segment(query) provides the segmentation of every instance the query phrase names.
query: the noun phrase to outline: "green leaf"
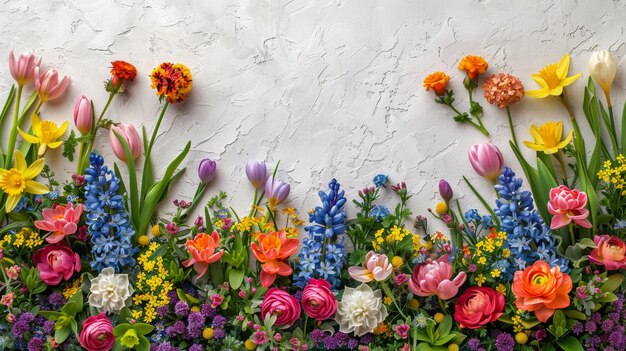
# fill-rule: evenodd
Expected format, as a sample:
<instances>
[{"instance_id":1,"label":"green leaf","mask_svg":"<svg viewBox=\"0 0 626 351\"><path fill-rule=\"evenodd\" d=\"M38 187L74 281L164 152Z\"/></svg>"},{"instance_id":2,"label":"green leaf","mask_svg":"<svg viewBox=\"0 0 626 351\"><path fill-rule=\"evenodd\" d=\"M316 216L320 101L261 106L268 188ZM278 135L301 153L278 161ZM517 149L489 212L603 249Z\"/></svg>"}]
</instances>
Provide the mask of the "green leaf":
<instances>
[{"instance_id":1,"label":"green leaf","mask_svg":"<svg viewBox=\"0 0 626 351\"><path fill-rule=\"evenodd\" d=\"M76 140L76 136L74 130L71 130L70 134L69 135L66 139L63 144L63 151L62 155L67 158L70 162L74 161L74 155L76 147L77 146L79 142Z\"/></svg>"},{"instance_id":2,"label":"green leaf","mask_svg":"<svg viewBox=\"0 0 626 351\"><path fill-rule=\"evenodd\" d=\"M541 205L535 206L545 223L550 223L551 217L545 205L547 202L543 203L539 202L536 196L541 193L542 190L540 186L539 177L537 170L528 163L519 150L511 140L509 143L511 148L516 156L525 174L532 192L533 196L535 196L535 202Z\"/></svg>"},{"instance_id":3,"label":"green leaf","mask_svg":"<svg viewBox=\"0 0 626 351\"><path fill-rule=\"evenodd\" d=\"M140 351L149 351L150 349L150 344L148 340L145 336L139 336L139 343L135 348L135 350Z\"/></svg>"},{"instance_id":4,"label":"green leaf","mask_svg":"<svg viewBox=\"0 0 626 351\"><path fill-rule=\"evenodd\" d=\"M137 323L133 325L133 329L134 329L139 333L137 334L146 335L153 331L155 327L149 324L143 323Z\"/></svg>"},{"instance_id":5,"label":"green leaf","mask_svg":"<svg viewBox=\"0 0 626 351\"><path fill-rule=\"evenodd\" d=\"M604 303L609 303L617 300L617 297L614 293L610 292L605 294L607 295L605 296L600 298L594 299L595 302Z\"/></svg>"},{"instance_id":6,"label":"green leaf","mask_svg":"<svg viewBox=\"0 0 626 351\"><path fill-rule=\"evenodd\" d=\"M452 317L449 315L445 315L443 320L442 321L439 325L438 330L440 334L440 338L446 337L450 332L452 327Z\"/></svg>"},{"instance_id":7,"label":"green leaf","mask_svg":"<svg viewBox=\"0 0 626 351\"><path fill-rule=\"evenodd\" d=\"M244 271L236 269L230 269L228 272L229 282L232 288L235 289L239 289L243 281L244 277Z\"/></svg>"},{"instance_id":8,"label":"green leaf","mask_svg":"<svg viewBox=\"0 0 626 351\"><path fill-rule=\"evenodd\" d=\"M566 309L565 314L568 318L579 320L586 320L587 318L587 316L583 313L579 311L575 310L567 310Z\"/></svg>"},{"instance_id":9,"label":"green leaf","mask_svg":"<svg viewBox=\"0 0 626 351\"><path fill-rule=\"evenodd\" d=\"M124 149L124 153L127 160L126 165L127 163L129 177L130 205L131 218L135 228L139 227L140 212L139 211L139 199L137 179L135 164L130 147L128 143L125 138L118 133L114 131L112 131ZM144 235L146 231L144 229L143 231L136 233L136 235Z\"/></svg>"},{"instance_id":10,"label":"green leaf","mask_svg":"<svg viewBox=\"0 0 626 351\"><path fill-rule=\"evenodd\" d=\"M604 292L613 292L618 288L619 288L624 280L624 274L622 273L616 273L614 274L613 274L608 277L606 282L602 285L601 290Z\"/></svg>"},{"instance_id":11,"label":"green leaf","mask_svg":"<svg viewBox=\"0 0 626 351\"><path fill-rule=\"evenodd\" d=\"M54 321L55 321L64 314L60 312L50 311L39 311L39 315L40 315L49 320Z\"/></svg>"},{"instance_id":12,"label":"green leaf","mask_svg":"<svg viewBox=\"0 0 626 351\"><path fill-rule=\"evenodd\" d=\"M567 336L567 337L560 339L556 341L557 343L563 350L568 351L584 351L584 349L582 345L579 340L572 336Z\"/></svg>"},{"instance_id":13,"label":"green leaf","mask_svg":"<svg viewBox=\"0 0 626 351\"><path fill-rule=\"evenodd\" d=\"M440 338L433 343L433 345L440 346L445 345L455 338L456 336L456 334L455 333L451 333L444 336L440 336Z\"/></svg>"},{"instance_id":14,"label":"green leaf","mask_svg":"<svg viewBox=\"0 0 626 351\"><path fill-rule=\"evenodd\" d=\"M69 337L71 333L71 328L67 327L63 327L65 328L57 329L55 332L55 341L59 344L63 343Z\"/></svg>"}]
</instances>

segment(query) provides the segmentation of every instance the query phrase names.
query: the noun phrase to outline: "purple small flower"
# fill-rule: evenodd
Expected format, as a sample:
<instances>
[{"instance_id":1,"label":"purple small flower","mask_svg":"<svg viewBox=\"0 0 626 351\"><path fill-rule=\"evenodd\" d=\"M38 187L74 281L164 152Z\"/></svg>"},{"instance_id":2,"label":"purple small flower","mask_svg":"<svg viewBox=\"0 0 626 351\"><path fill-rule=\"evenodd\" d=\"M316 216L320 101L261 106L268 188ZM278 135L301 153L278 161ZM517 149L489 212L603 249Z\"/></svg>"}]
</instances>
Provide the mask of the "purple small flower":
<instances>
[{"instance_id":1,"label":"purple small flower","mask_svg":"<svg viewBox=\"0 0 626 351\"><path fill-rule=\"evenodd\" d=\"M601 325L601 329L605 332L611 332L613 329L615 325L614 321L610 319L607 319L603 321Z\"/></svg>"},{"instance_id":2,"label":"purple small flower","mask_svg":"<svg viewBox=\"0 0 626 351\"><path fill-rule=\"evenodd\" d=\"M515 341L512 335L511 335L507 333L502 333L496 337L496 349L499 351L513 351L515 346Z\"/></svg>"},{"instance_id":3,"label":"purple small flower","mask_svg":"<svg viewBox=\"0 0 626 351\"><path fill-rule=\"evenodd\" d=\"M469 350L475 350L479 348L480 346L480 340L477 338L472 338L467 342L467 346L471 349Z\"/></svg>"},{"instance_id":4,"label":"purple small flower","mask_svg":"<svg viewBox=\"0 0 626 351\"><path fill-rule=\"evenodd\" d=\"M46 320L43 324L43 327L45 334L49 334L50 335L54 332L55 328L54 322L50 320Z\"/></svg>"},{"instance_id":5,"label":"purple small flower","mask_svg":"<svg viewBox=\"0 0 626 351\"><path fill-rule=\"evenodd\" d=\"M54 308L62 306L66 303L66 301L65 297L61 294L57 292L53 292L48 298L48 301Z\"/></svg>"},{"instance_id":6,"label":"purple small flower","mask_svg":"<svg viewBox=\"0 0 626 351\"><path fill-rule=\"evenodd\" d=\"M264 162L249 161L246 165L246 174L249 180L253 185L257 189L262 189L265 184L267 180L267 168Z\"/></svg>"},{"instance_id":7,"label":"purple small flower","mask_svg":"<svg viewBox=\"0 0 626 351\"><path fill-rule=\"evenodd\" d=\"M323 340L325 336L323 331L319 329L314 329L309 335L313 341L317 343L321 343Z\"/></svg>"},{"instance_id":8,"label":"purple small flower","mask_svg":"<svg viewBox=\"0 0 626 351\"><path fill-rule=\"evenodd\" d=\"M212 324L214 327L218 327L220 328L224 327L225 323L226 323L226 319L224 316L220 315L216 315L213 319Z\"/></svg>"},{"instance_id":9,"label":"purple small flower","mask_svg":"<svg viewBox=\"0 0 626 351\"><path fill-rule=\"evenodd\" d=\"M204 351L204 349L202 345L198 344L193 344L189 349L189 351Z\"/></svg>"},{"instance_id":10,"label":"purple small flower","mask_svg":"<svg viewBox=\"0 0 626 351\"><path fill-rule=\"evenodd\" d=\"M206 184L215 178L216 174L216 161L209 159L203 159L200 163L198 167L198 176L202 183Z\"/></svg>"},{"instance_id":11,"label":"purple small flower","mask_svg":"<svg viewBox=\"0 0 626 351\"><path fill-rule=\"evenodd\" d=\"M290 190L290 185L286 183L279 180L273 179L268 179L265 185L265 194L268 200L270 207L273 208L285 201L289 194Z\"/></svg>"},{"instance_id":12,"label":"purple small flower","mask_svg":"<svg viewBox=\"0 0 626 351\"><path fill-rule=\"evenodd\" d=\"M586 322L585 325L585 330L589 333L593 333L597 330L597 326L596 323L590 320L591 321Z\"/></svg>"},{"instance_id":13,"label":"purple small flower","mask_svg":"<svg viewBox=\"0 0 626 351\"><path fill-rule=\"evenodd\" d=\"M219 340L224 338L225 337L225 333L224 329L220 328L216 328L215 330L214 328L214 332L213 336L214 338Z\"/></svg>"},{"instance_id":14,"label":"purple small flower","mask_svg":"<svg viewBox=\"0 0 626 351\"><path fill-rule=\"evenodd\" d=\"M183 301L180 301L176 303L175 308L175 314L178 316L187 316L189 313L189 307L187 303Z\"/></svg>"},{"instance_id":15,"label":"purple small flower","mask_svg":"<svg viewBox=\"0 0 626 351\"><path fill-rule=\"evenodd\" d=\"M572 328L572 332L576 335L583 333L584 329L584 327L582 323L580 322L576 322Z\"/></svg>"},{"instance_id":16,"label":"purple small flower","mask_svg":"<svg viewBox=\"0 0 626 351\"><path fill-rule=\"evenodd\" d=\"M28 350L29 351L41 351L43 347L44 343L44 339L36 337L29 341L27 346Z\"/></svg>"}]
</instances>

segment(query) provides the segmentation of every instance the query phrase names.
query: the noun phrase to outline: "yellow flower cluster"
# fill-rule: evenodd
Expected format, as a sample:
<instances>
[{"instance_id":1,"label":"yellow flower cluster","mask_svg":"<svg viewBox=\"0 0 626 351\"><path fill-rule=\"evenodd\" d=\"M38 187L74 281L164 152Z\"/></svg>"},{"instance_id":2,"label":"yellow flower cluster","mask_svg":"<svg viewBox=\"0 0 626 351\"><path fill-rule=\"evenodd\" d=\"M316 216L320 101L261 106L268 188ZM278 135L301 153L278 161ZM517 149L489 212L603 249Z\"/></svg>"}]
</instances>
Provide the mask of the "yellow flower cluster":
<instances>
[{"instance_id":1,"label":"yellow flower cluster","mask_svg":"<svg viewBox=\"0 0 626 351\"><path fill-rule=\"evenodd\" d=\"M66 287L63 291L63 296L67 299L71 298L80 288L82 286L83 280L82 276L72 281L74 282L70 285L66 286Z\"/></svg>"},{"instance_id":2,"label":"yellow flower cluster","mask_svg":"<svg viewBox=\"0 0 626 351\"><path fill-rule=\"evenodd\" d=\"M516 333L524 331L526 329L522 323L521 310L517 309L515 315L511 317L511 318L513 322L514 330Z\"/></svg>"},{"instance_id":3,"label":"yellow flower cluster","mask_svg":"<svg viewBox=\"0 0 626 351\"><path fill-rule=\"evenodd\" d=\"M598 178L604 182L614 185L616 189L620 190L622 196L626 196L626 180L624 176L626 173L626 157L620 154L616 159L616 164L614 165L612 161L606 160L603 165L604 169L599 171L597 174Z\"/></svg>"},{"instance_id":4,"label":"yellow flower cluster","mask_svg":"<svg viewBox=\"0 0 626 351\"><path fill-rule=\"evenodd\" d=\"M168 304L170 300L167 294L173 289L173 285L167 278L169 274L168 270L164 267L162 255L155 258L151 257L160 246L154 241L145 252L140 255L137 261L141 271L137 274L137 282L135 295L133 297L133 303L134 309L132 313L133 318L148 323L154 320L157 314L157 308Z\"/></svg>"},{"instance_id":5,"label":"yellow flower cluster","mask_svg":"<svg viewBox=\"0 0 626 351\"><path fill-rule=\"evenodd\" d=\"M374 240L372 241L372 245L375 250L380 250L383 243L387 243L388 245L392 245L397 242L404 240L408 236L413 235L412 232L404 228L396 226L393 226L386 235L386 229L382 228L374 234ZM414 246L416 242L415 236L412 237L413 240ZM417 236L417 244L420 245L419 238Z\"/></svg>"},{"instance_id":6,"label":"yellow flower cluster","mask_svg":"<svg viewBox=\"0 0 626 351\"><path fill-rule=\"evenodd\" d=\"M16 248L20 248L25 247L29 249L32 249L42 244L43 241L38 232L32 230L28 228L24 228L19 231L13 234L7 234L0 242L0 248L7 248L8 246L12 246Z\"/></svg>"},{"instance_id":7,"label":"yellow flower cluster","mask_svg":"<svg viewBox=\"0 0 626 351\"><path fill-rule=\"evenodd\" d=\"M231 231L246 232L247 232L251 231L253 226L257 225L260 222L259 219L252 217L245 217L231 227Z\"/></svg>"}]
</instances>

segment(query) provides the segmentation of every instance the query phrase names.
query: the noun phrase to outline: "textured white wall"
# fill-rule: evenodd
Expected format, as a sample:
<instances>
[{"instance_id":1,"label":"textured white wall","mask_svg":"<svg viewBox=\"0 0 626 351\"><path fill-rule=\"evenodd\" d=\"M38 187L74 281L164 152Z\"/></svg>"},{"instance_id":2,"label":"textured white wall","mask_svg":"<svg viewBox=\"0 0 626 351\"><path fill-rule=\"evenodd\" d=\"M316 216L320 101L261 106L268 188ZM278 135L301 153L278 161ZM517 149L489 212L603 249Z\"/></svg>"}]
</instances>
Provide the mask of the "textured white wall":
<instances>
[{"instance_id":1,"label":"textured white wall","mask_svg":"<svg viewBox=\"0 0 626 351\"><path fill-rule=\"evenodd\" d=\"M94 100L99 110L107 98L102 86L112 60L121 59L135 63L140 75L124 97L116 98L107 117L117 121L130 121L137 126L156 123L158 103L147 77L153 67L165 60L188 64L194 75L194 88L187 102L168 110L154 154L169 162L189 138L194 141L186 163L190 168L175 191L183 198L194 194L197 162L206 157L218 159L219 175L209 191L226 190L234 198L234 206L243 212L252 192L243 172L248 159L266 160L271 164L281 161L279 177L292 183L291 204L305 211L318 203L317 190L335 176L346 187L351 198L378 173L388 173L393 182L405 180L414 196L411 202L417 213L424 213L436 200L437 179L445 177L453 184L456 195L465 196L465 207L476 202L460 178L466 174L494 199L486 183L476 177L466 158L467 148L486 139L472 127L452 122L449 110L433 102L433 94L423 91L422 80L430 71L445 70L452 76L452 85L464 102L463 75L456 67L460 58L468 54L482 54L490 64L489 73L507 72L519 76L529 90L537 88L529 75L568 52L572 55L572 71L586 75L568 90L582 120L579 101L587 78L586 64L590 51L609 48L621 59L625 54L624 31L625 3L618 1L507 1L305 0L117 1L5 0L0 7L0 93L4 98L11 83L5 58L12 47L20 51L32 50L43 56L45 67L53 67L73 78L71 89L64 99L43 107L43 117L58 120L71 119L74 100L82 93ZM527 98L513 108L519 139L527 139L529 124L566 118L556 99L538 100ZM489 139L501 147L508 165L520 170L507 142L509 133L505 115L485 102L485 124L492 134ZM49 158L58 174L73 170L58 156ZM104 132L96 147L113 161ZM622 104L623 70L618 73L616 105ZM161 210L172 210L171 204Z\"/></svg>"}]
</instances>

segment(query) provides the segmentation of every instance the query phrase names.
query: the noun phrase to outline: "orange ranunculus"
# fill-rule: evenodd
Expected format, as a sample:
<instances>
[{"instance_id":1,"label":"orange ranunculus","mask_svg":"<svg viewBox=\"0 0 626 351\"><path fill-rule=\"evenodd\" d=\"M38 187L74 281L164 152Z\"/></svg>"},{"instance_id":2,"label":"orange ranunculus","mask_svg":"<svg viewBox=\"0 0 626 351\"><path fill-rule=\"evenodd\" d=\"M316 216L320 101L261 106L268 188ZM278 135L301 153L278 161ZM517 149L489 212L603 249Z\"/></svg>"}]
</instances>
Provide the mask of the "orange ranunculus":
<instances>
[{"instance_id":1,"label":"orange ranunculus","mask_svg":"<svg viewBox=\"0 0 626 351\"><path fill-rule=\"evenodd\" d=\"M545 323L554 313L556 309L566 308L571 303L568 294L572 289L572 281L569 275L561 272L559 267L550 268L549 264L544 261L537 261L533 265L528 267L523 271L519 271L515 272L514 280L512 286L512 290L516 298L516 307L521 310L534 311L538 320Z\"/></svg>"},{"instance_id":2,"label":"orange ranunculus","mask_svg":"<svg viewBox=\"0 0 626 351\"><path fill-rule=\"evenodd\" d=\"M258 236L257 241L251 244L251 251L258 261L262 263L260 276L261 284L265 287L269 287L274 281L277 275L288 276L292 274L293 270L285 261L290 256L297 252L299 243L298 239L288 239L285 230L277 232L271 232L268 234L263 233Z\"/></svg>"},{"instance_id":3,"label":"orange ranunculus","mask_svg":"<svg viewBox=\"0 0 626 351\"><path fill-rule=\"evenodd\" d=\"M186 245L187 251L191 254L191 259L184 261L183 264L186 267L194 266L194 270L199 274L198 278L202 277L206 272L208 268L208 265L217 261L221 258L224 253L224 250L218 250L220 243L220 239L219 234L214 230L210 235L205 233L200 233L192 240L187 240Z\"/></svg>"},{"instance_id":4,"label":"orange ranunculus","mask_svg":"<svg viewBox=\"0 0 626 351\"><path fill-rule=\"evenodd\" d=\"M434 90L437 95L444 95L446 91L446 86L450 78L448 75L443 72L434 72L426 77L424 80L423 85L427 91Z\"/></svg>"},{"instance_id":5,"label":"orange ranunculus","mask_svg":"<svg viewBox=\"0 0 626 351\"><path fill-rule=\"evenodd\" d=\"M484 59L484 58L480 56L476 56L468 55L462 59L458 67L461 70L465 70L470 79L474 79L480 74L484 73L488 68L488 63Z\"/></svg>"}]
</instances>

